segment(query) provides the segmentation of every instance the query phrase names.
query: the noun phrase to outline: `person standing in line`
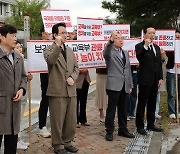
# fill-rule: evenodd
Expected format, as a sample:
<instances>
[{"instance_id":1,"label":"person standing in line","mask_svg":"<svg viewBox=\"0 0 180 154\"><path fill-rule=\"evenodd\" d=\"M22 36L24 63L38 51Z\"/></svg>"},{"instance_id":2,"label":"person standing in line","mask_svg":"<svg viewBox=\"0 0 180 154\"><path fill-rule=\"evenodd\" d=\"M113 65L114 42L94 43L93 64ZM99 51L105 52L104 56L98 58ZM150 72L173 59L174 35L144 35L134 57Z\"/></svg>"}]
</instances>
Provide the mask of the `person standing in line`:
<instances>
[{"instance_id":1,"label":"person standing in line","mask_svg":"<svg viewBox=\"0 0 180 154\"><path fill-rule=\"evenodd\" d=\"M87 122L86 110L87 100L89 85L91 81L88 69L80 69L79 72L78 79L77 77L76 84L77 101L77 128L80 128L79 123L81 123L81 125L86 126L90 126ZM72 40L77 40L77 36L75 31L73 31L73 32L69 34L69 39Z\"/></svg>"},{"instance_id":2,"label":"person standing in line","mask_svg":"<svg viewBox=\"0 0 180 154\"><path fill-rule=\"evenodd\" d=\"M17 30L14 26L5 24L4 26L0 27L0 81L1 79L0 86L0 123L1 121L0 128L0 149L1 147L2 139L4 136L4 154L16 154L17 148L18 134L20 131L20 127L21 107L21 103L20 101L22 97L26 94L27 82L27 76L24 69L24 62L22 57L13 50L16 45L17 38L16 37Z\"/></svg>"},{"instance_id":3,"label":"person standing in line","mask_svg":"<svg viewBox=\"0 0 180 154\"><path fill-rule=\"evenodd\" d=\"M162 83L163 76L162 69L162 61L161 56L160 47L155 44L153 44L153 41L155 37L155 29L152 27L148 27L144 29L144 41L143 41L139 43L135 46L136 55L139 62L138 83L139 85L138 102L136 113L136 122L137 132L142 135L147 135L147 133L145 129L144 128L144 114L146 105L147 103L147 130L150 130L158 132L164 131L162 129L157 127L154 125L155 119L156 100L157 96L158 88L161 87Z\"/></svg>"},{"instance_id":4,"label":"person standing in line","mask_svg":"<svg viewBox=\"0 0 180 154\"><path fill-rule=\"evenodd\" d=\"M100 117L100 123L105 123L104 111L103 110L107 108L108 97L106 93L106 87L107 73L107 69L105 68L97 68L96 71L96 95L95 106L99 109Z\"/></svg>"},{"instance_id":5,"label":"person standing in line","mask_svg":"<svg viewBox=\"0 0 180 154\"><path fill-rule=\"evenodd\" d=\"M71 144L75 136L76 128L76 105L77 107L76 98L76 85L75 83L78 77L79 71L78 65L75 57L74 53L71 48L64 45L67 39L67 34L66 27L65 23L58 23L52 26L52 33L54 41L52 45L44 49L44 57L46 61L48 66L49 78L48 86L46 95L48 96L49 102L50 119L51 127L51 131L52 145L54 149L54 153L59 154L65 154L71 152L75 153L79 150Z\"/></svg>"},{"instance_id":6,"label":"person standing in line","mask_svg":"<svg viewBox=\"0 0 180 154\"><path fill-rule=\"evenodd\" d=\"M90 126L87 122L86 110L87 100L89 85L91 81L89 73L90 72L86 69L80 69L78 78L76 82L77 101L77 124L81 123L81 125L86 126Z\"/></svg>"},{"instance_id":7,"label":"person standing in line","mask_svg":"<svg viewBox=\"0 0 180 154\"><path fill-rule=\"evenodd\" d=\"M128 96L132 89L133 88L132 77L129 58L128 52L122 49L122 47L124 42L123 38L121 34L117 33L117 31L113 31L111 37L104 50L103 53L106 62L107 72L107 76L106 89L108 97L108 106L106 112L105 124L106 132L106 137L105 137L107 141L112 141L113 139L114 125L114 121L116 109L116 105L117 107L118 123L119 128L118 130L118 134L119 136L123 136L129 138L134 138L135 136L128 131L127 126L127 106Z\"/></svg>"},{"instance_id":8,"label":"person standing in line","mask_svg":"<svg viewBox=\"0 0 180 154\"><path fill-rule=\"evenodd\" d=\"M162 85L158 90L156 101L156 105L155 116L156 119L161 119L161 115L159 115L160 100L160 92L162 92L165 88L165 80ZM165 78L166 74L165 67L167 60L165 52L163 49L160 49L161 53L162 64L163 72L163 78Z\"/></svg>"},{"instance_id":9,"label":"person standing in line","mask_svg":"<svg viewBox=\"0 0 180 154\"><path fill-rule=\"evenodd\" d=\"M136 65L131 65L131 70L133 82L133 86L132 91L129 95L128 105L127 114L127 118L128 122L131 118L134 119L135 117L135 113L133 112L135 112L137 97L137 82L138 66Z\"/></svg>"},{"instance_id":10,"label":"person standing in line","mask_svg":"<svg viewBox=\"0 0 180 154\"><path fill-rule=\"evenodd\" d=\"M28 149L29 143L24 142L21 138L21 131L18 135L19 140L18 138L17 149L25 150ZM21 125L23 120L24 119L24 115L25 109L27 102L27 92L26 95L22 97L21 102ZM23 45L18 41L17 40L14 50L16 53L20 54L20 56L24 59L23 49ZM33 77L32 74L28 74L27 77L28 75L28 80L29 80L31 81ZM26 67L25 68L26 70Z\"/></svg>"},{"instance_id":11,"label":"person standing in line","mask_svg":"<svg viewBox=\"0 0 180 154\"><path fill-rule=\"evenodd\" d=\"M47 116L49 103L48 100L48 96L46 95L48 84L48 73L40 73L41 90L41 98L40 107L38 112L39 122L39 135L45 138L50 137L51 135L46 126ZM41 36L42 36L42 40L49 40L49 36L48 32L45 31L44 26L42 26L40 30Z\"/></svg>"},{"instance_id":12,"label":"person standing in line","mask_svg":"<svg viewBox=\"0 0 180 154\"><path fill-rule=\"evenodd\" d=\"M175 57L174 52L166 52L166 57L167 55L168 59L166 67L167 76L166 77L167 90L168 98L167 96L168 108L169 118L174 119L176 119L175 102L175 95L176 83L175 64ZM179 112L178 115L180 119L180 64L177 64L178 83L178 97L179 101L178 104L179 108ZM175 35L177 40L178 39L180 38L180 31L176 30Z\"/></svg>"}]
</instances>

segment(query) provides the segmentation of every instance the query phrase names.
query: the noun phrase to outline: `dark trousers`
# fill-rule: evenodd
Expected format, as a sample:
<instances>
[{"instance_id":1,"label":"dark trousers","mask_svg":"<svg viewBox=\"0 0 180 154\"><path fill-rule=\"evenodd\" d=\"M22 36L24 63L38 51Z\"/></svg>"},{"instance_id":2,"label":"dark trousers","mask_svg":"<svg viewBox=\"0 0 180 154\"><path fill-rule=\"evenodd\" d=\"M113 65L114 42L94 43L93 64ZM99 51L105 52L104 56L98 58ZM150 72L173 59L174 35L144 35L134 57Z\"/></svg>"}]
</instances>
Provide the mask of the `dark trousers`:
<instances>
[{"instance_id":1,"label":"dark trousers","mask_svg":"<svg viewBox=\"0 0 180 154\"><path fill-rule=\"evenodd\" d=\"M18 135L4 135L0 135L0 148L1 150L1 145L3 136L4 136L4 154L16 154L17 146Z\"/></svg>"},{"instance_id":2,"label":"dark trousers","mask_svg":"<svg viewBox=\"0 0 180 154\"><path fill-rule=\"evenodd\" d=\"M114 121L116 109L116 105L117 106L118 124L119 128L118 131L121 132L126 131L127 129L127 107L128 95L125 91L124 85L123 88L121 91L119 91L105 90L107 91L108 99L108 106L106 112L105 125L107 134L108 133L113 133L114 131Z\"/></svg>"},{"instance_id":3,"label":"dark trousers","mask_svg":"<svg viewBox=\"0 0 180 154\"><path fill-rule=\"evenodd\" d=\"M129 95L128 103L127 116L134 116L135 106L136 108L137 94L137 73L132 73L133 83L134 86L131 93Z\"/></svg>"},{"instance_id":4,"label":"dark trousers","mask_svg":"<svg viewBox=\"0 0 180 154\"><path fill-rule=\"evenodd\" d=\"M86 111L87 98L89 86L89 84L84 78L84 81L81 89L76 89L77 93L77 124L79 123L83 124L87 122Z\"/></svg>"},{"instance_id":5,"label":"dark trousers","mask_svg":"<svg viewBox=\"0 0 180 154\"><path fill-rule=\"evenodd\" d=\"M147 126L154 126L155 118L156 101L158 88L158 84L154 82L155 83L150 86L140 85L139 86L138 103L136 113L136 125L137 129L141 129L144 128L144 115L146 104L147 106L147 110L146 114L147 120Z\"/></svg>"},{"instance_id":6,"label":"dark trousers","mask_svg":"<svg viewBox=\"0 0 180 154\"><path fill-rule=\"evenodd\" d=\"M39 117L39 128L42 129L45 125L46 127L46 123L48 108L49 104L48 101L48 97L46 95L48 84L48 73L40 73L41 89L41 99L39 111L38 113Z\"/></svg>"}]
</instances>

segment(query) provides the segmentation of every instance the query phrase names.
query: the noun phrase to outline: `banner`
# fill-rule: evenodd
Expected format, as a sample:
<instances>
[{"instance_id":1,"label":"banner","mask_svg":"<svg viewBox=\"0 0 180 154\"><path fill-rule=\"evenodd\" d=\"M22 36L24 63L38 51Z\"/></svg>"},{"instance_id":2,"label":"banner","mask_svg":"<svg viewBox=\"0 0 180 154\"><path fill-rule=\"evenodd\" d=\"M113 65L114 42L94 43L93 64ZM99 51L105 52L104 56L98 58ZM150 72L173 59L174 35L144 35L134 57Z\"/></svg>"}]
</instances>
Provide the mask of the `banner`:
<instances>
[{"instance_id":1,"label":"banner","mask_svg":"<svg viewBox=\"0 0 180 154\"><path fill-rule=\"evenodd\" d=\"M152 42L156 44L161 48L167 52L168 51L174 51L175 43L175 30L169 29L171 30L166 29L168 30L164 29L165 30L161 29L157 29L156 32L155 36L155 40ZM142 29L141 36L141 40L143 40L143 36L144 34Z\"/></svg>"},{"instance_id":2,"label":"banner","mask_svg":"<svg viewBox=\"0 0 180 154\"><path fill-rule=\"evenodd\" d=\"M77 20L77 39L80 40L103 40L103 19L101 18L82 18L78 17Z\"/></svg>"},{"instance_id":3,"label":"banner","mask_svg":"<svg viewBox=\"0 0 180 154\"><path fill-rule=\"evenodd\" d=\"M132 38L128 39L125 39L124 42L123 49L128 51L131 65L138 65L139 63L139 62L136 57L135 45L139 43L141 40L139 39Z\"/></svg>"},{"instance_id":4,"label":"banner","mask_svg":"<svg viewBox=\"0 0 180 154\"><path fill-rule=\"evenodd\" d=\"M54 10L48 9L46 10L41 10L41 13L43 21L44 27L46 32L51 33L52 33L52 29L53 25L54 25L60 22L64 22L66 25L67 32L73 32L73 27L71 22L70 11L68 10Z\"/></svg>"},{"instance_id":5,"label":"banner","mask_svg":"<svg viewBox=\"0 0 180 154\"><path fill-rule=\"evenodd\" d=\"M107 41L106 40L100 41L96 41L94 40L90 41L86 40L84 41L80 41L72 40L74 41L69 41L65 44L68 46L72 49L78 62L79 68L94 68L103 67L105 66L105 62L102 51L103 51L105 46L106 46ZM53 43L53 40L49 41L41 40L31 40L27 42L27 48L28 68L28 72L30 73L34 73L47 72L47 63L46 63L43 55L43 51L45 48ZM124 44L123 49L127 50L129 53L130 61L132 65L138 64L135 53L135 44L136 44L141 40L137 39L127 39L129 40L124 40Z\"/></svg>"},{"instance_id":6,"label":"banner","mask_svg":"<svg viewBox=\"0 0 180 154\"><path fill-rule=\"evenodd\" d=\"M175 43L175 30L161 30L157 29L156 31L156 35L155 38L154 43L158 45L158 46L166 51L174 51Z\"/></svg>"},{"instance_id":7,"label":"banner","mask_svg":"<svg viewBox=\"0 0 180 154\"><path fill-rule=\"evenodd\" d=\"M104 40L109 40L112 33L112 31L116 30L117 31L122 34L122 36L126 39L130 38L130 25L128 24L104 24L103 26L103 30Z\"/></svg>"},{"instance_id":8,"label":"banner","mask_svg":"<svg viewBox=\"0 0 180 154\"><path fill-rule=\"evenodd\" d=\"M175 40L175 62L176 64L180 64L180 38L179 40Z\"/></svg>"}]
</instances>

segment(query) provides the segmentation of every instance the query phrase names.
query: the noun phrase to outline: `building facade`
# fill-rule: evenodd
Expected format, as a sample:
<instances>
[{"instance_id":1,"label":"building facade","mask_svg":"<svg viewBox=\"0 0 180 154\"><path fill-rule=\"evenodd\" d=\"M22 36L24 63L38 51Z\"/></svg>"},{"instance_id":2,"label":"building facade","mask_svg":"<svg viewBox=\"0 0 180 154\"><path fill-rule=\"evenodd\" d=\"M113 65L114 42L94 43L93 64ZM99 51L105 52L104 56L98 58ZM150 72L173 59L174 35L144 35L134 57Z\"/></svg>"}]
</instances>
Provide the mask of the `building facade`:
<instances>
[{"instance_id":1,"label":"building facade","mask_svg":"<svg viewBox=\"0 0 180 154\"><path fill-rule=\"evenodd\" d=\"M0 23L5 23L6 18L11 15L10 9L10 5L11 5L16 1L14 0L0 0Z\"/></svg>"}]
</instances>

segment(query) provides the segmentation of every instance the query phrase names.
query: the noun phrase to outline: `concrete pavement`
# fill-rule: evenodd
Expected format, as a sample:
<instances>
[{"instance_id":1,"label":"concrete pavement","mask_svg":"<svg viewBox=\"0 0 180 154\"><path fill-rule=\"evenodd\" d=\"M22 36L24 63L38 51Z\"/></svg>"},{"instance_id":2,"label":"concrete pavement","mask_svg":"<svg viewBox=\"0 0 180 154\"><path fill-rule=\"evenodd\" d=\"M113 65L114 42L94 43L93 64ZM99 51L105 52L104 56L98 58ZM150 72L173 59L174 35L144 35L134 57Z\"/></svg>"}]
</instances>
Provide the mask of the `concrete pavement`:
<instances>
[{"instance_id":1,"label":"concrete pavement","mask_svg":"<svg viewBox=\"0 0 180 154\"><path fill-rule=\"evenodd\" d=\"M148 135L144 137L144 136L137 134L135 128L135 119L131 119L128 123L128 128L130 132L134 132L135 136L136 135L135 139L130 139L122 137L117 136L117 119L116 117L115 122L116 128L114 134L114 140L111 142L106 141L104 137L105 137L105 131L104 124L100 123L98 109L97 110L94 104L95 104L95 91L88 96L87 113L88 122L91 126L82 126L79 128L77 128L76 136L74 140L73 145L74 145L79 148L79 150L77 154L124 154L140 154L138 153L144 154L148 153L149 154L160 154L158 153L164 154L167 152L167 148L169 144L169 142L167 142L167 146L164 146L165 150L166 148L165 153L161 153L163 152L162 146L163 140L163 135L162 133L158 133L148 132ZM32 147L25 151L21 150L18 150L17 154L53 154L53 149L51 146L51 138L43 138L37 135L39 130L38 128L38 124L37 123L32 126ZM22 138L27 141L28 139L28 130L24 130L23 133ZM174 132L177 132L174 134L178 134L178 130ZM172 153L175 154L177 153Z\"/></svg>"}]
</instances>

